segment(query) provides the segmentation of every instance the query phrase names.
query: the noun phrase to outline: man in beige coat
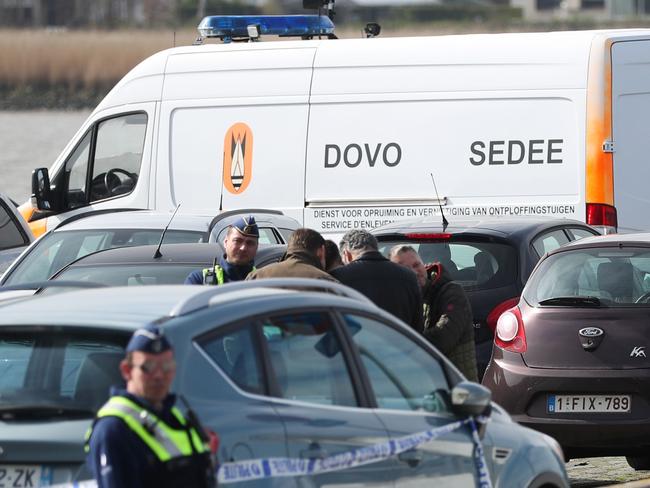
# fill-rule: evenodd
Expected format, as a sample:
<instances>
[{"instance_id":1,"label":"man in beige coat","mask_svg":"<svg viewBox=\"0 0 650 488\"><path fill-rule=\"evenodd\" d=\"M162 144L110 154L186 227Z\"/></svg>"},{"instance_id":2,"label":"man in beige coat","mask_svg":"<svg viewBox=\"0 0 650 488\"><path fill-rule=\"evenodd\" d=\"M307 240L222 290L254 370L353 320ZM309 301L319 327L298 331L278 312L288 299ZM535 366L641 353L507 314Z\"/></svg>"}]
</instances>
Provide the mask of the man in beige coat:
<instances>
[{"instance_id":1,"label":"man in beige coat","mask_svg":"<svg viewBox=\"0 0 650 488\"><path fill-rule=\"evenodd\" d=\"M325 271L325 240L317 231L307 228L299 228L293 232L289 240L286 253L280 262L268 265L249 274L247 280L268 278L291 277L322 279L337 282L334 278Z\"/></svg>"}]
</instances>

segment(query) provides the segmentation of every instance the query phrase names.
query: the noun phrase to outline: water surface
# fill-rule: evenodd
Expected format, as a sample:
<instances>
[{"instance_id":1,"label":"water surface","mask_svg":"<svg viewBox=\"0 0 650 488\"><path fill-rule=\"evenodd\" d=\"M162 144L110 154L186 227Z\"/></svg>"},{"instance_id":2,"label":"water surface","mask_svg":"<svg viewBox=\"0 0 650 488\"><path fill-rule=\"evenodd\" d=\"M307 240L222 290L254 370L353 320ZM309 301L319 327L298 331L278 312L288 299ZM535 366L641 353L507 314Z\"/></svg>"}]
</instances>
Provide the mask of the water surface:
<instances>
[{"instance_id":1,"label":"water surface","mask_svg":"<svg viewBox=\"0 0 650 488\"><path fill-rule=\"evenodd\" d=\"M70 139L77 131L91 112L87 111L0 111L0 192L7 194L21 204L31 195L31 171L37 167L50 167Z\"/></svg>"}]
</instances>

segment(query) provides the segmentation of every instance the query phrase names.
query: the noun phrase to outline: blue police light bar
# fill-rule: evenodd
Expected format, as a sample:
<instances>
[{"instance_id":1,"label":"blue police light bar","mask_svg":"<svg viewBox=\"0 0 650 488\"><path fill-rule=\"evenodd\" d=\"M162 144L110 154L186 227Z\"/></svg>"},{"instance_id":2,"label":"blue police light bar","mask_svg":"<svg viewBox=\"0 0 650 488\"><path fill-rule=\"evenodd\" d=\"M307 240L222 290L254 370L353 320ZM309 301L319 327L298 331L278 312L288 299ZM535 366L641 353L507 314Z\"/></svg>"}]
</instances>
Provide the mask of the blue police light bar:
<instances>
[{"instance_id":1,"label":"blue police light bar","mask_svg":"<svg viewBox=\"0 0 650 488\"><path fill-rule=\"evenodd\" d=\"M256 26L260 35L268 35L310 37L334 34L334 24L328 16L308 15L279 15L241 16L207 16L199 23L198 30L201 36L205 38L212 37L217 37L227 42L234 38L250 38L249 26Z\"/></svg>"}]
</instances>

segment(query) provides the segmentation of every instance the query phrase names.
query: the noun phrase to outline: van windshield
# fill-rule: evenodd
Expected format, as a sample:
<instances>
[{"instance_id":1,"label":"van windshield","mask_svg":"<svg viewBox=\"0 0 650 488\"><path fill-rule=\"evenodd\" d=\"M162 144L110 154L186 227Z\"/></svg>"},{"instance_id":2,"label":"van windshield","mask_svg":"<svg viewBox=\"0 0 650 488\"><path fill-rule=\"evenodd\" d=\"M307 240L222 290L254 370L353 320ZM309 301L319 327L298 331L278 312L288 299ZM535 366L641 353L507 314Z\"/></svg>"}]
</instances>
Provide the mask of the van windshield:
<instances>
[{"instance_id":1,"label":"van windshield","mask_svg":"<svg viewBox=\"0 0 650 488\"><path fill-rule=\"evenodd\" d=\"M418 253L425 264L433 262L440 262L454 280L468 290L477 290L498 288L513 284L517 277L517 250L508 244L491 242L471 241L421 242L406 240L400 240L379 242L379 251L388 256L391 248L396 245L407 245L413 247Z\"/></svg>"},{"instance_id":2,"label":"van windshield","mask_svg":"<svg viewBox=\"0 0 650 488\"><path fill-rule=\"evenodd\" d=\"M162 229L94 229L88 230L52 232L41 239L29 249L28 253L20 263L7 275L3 277L3 285L16 285L47 280L58 271L73 261L94 252L111 248L158 244ZM178 243L199 243L204 241L204 233L197 231L169 230L165 236L165 243L169 244Z\"/></svg>"},{"instance_id":3,"label":"van windshield","mask_svg":"<svg viewBox=\"0 0 650 488\"><path fill-rule=\"evenodd\" d=\"M579 300L582 306L599 306L610 307L633 306L647 306L650 302L650 249L636 248L617 248L578 249L555 254L542 261L531 277L523 293L524 299L533 306L574 306Z\"/></svg>"},{"instance_id":4,"label":"van windshield","mask_svg":"<svg viewBox=\"0 0 650 488\"><path fill-rule=\"evenodd\" d=\"M123 386L118 364L124 357L124 347L129 337L115 334L81 332L77 329L67 330L45 330L41 327L21 327L10 331L0 330L0 411L0 418L25 418L61 416L92 417L97 409L108 399L110 386Z\"/></svg>"}]
</instances>

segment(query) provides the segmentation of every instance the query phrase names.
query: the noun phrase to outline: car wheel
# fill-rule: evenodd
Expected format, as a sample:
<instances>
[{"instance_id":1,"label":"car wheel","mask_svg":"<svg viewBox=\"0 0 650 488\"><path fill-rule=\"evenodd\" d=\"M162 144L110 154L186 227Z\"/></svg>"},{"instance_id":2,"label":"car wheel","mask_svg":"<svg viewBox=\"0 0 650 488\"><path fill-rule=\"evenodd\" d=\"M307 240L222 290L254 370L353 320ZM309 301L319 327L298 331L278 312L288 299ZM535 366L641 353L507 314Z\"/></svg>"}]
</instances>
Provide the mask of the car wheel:
<instances>
[{"instance_id":1,"label":"car wheel","mask_svg":"<svg viewBox=\"0 0 650 488\"><path fill-rule=\"evenodd\" d=\"M627 456L626 458L628 465L632 468L636 470L650 470L650 456Z\"/></svg>"}]
</instances>

